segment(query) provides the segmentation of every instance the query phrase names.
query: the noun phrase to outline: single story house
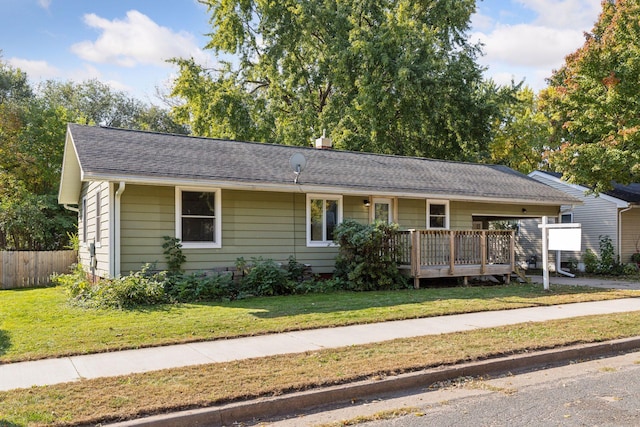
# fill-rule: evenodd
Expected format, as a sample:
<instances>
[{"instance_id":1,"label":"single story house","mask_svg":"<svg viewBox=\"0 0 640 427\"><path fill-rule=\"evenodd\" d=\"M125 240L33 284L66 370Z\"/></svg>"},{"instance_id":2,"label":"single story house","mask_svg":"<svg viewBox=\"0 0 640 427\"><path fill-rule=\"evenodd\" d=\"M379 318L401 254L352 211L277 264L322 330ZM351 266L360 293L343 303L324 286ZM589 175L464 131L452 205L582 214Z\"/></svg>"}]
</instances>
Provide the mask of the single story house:
<instances>
[{"instance_id":1,"label":"single story house","mask_svg":"<svg viewBox=\"0 0 640 427\"><path fill-rule=\"evenodd\" d=\"M538 181L568 194L581 200L582 204L562 206L560 215L556 218L556 222L572 222L581 224L582 232L581 252L562 251L561 256L561 262L566 262L573 259L581 263L583 253L589 248L600 256L599 244L601 236L608 236L611 240L616 253L622 263L630 262L632 253L640 251L640 184L621 185L615 184L612 190L595 195L589 193L589 188L581 185L571 184L563 180L561 173L542 171L534 171L528 175ZM518 240L524 258L535 254L540 261L541 233L538 227L539 220L521 221ZM579 269L583 269L583 265L579 265Z\"/></svg>"},{"instance_id":2,"label":"single story house","mask_svg":"<svg viewBox=\"0 0 640 427\"><path fill-rule=\"evenodd\" d=\"M433 248L422 244L421 257L440 251L442 268L433 274L472 275L470 270L456 269L455 263L482 264L482 272L491 272L488 266L502 263L511 270L513 259L509 236L500 245L483 234L489 221L506 218L558 216L562 206L579 201L570 195L503 166L467 163L334 150L328 138L318 138L315 148L235 141L73 124L68 124L58 202L79 212L80 263L99 277L114 276L137 270L145 262L157 262L160 268L164 267L163 236L177 237L181 240L186 257L185 270L192 271L234 266L238 257L262 257L284 262L293 255L298 261L310 265L314 273L332 273L338 249L333 241L333 227L347 217L364 223L380 220L398 223L406 233L405 243L418 251L419 241L410 236L410 230L423 230L421 235L434 234ZM453 235L450 230L474 230L476 235ZM499 262L496 246L507 251ZM480 255L464 259L463 254L472 251Z\"/></svg>"}]
</instances>

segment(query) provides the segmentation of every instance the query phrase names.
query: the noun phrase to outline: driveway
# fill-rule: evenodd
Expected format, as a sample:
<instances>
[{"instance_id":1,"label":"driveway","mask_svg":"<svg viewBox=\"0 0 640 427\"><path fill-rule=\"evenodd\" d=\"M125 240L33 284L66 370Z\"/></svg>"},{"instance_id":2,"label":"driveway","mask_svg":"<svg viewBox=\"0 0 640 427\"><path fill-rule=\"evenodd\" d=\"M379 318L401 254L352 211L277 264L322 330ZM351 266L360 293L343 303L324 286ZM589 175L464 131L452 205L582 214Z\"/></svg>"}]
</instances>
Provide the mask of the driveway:
<instances>
[{"instance_id":1,"label":"driveway","mask_svg":"<svg viewBox=\"0 0 640 427\"><path fill-rule=\"evenodd\" d=\"M578 277L572 278L564 276L557 276L550 274L549 280L550 284L567 285L586 286L602 288L627 289L640 290L640 281L633 281L621 279L620 280L602 277ZM533 283L543 283L543 276L528 276Z\"/></svg>"}]
</instances>

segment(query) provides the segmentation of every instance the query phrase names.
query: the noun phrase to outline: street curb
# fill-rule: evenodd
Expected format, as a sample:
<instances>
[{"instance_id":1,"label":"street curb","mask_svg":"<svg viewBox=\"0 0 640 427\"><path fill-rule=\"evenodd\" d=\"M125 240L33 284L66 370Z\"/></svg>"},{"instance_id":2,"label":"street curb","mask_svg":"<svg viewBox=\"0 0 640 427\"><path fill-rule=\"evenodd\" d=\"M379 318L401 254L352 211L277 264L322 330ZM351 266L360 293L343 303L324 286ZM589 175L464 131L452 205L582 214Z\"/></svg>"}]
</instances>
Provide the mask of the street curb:
<instances>
[{"instance_id":1,"label":"street curb","mask_svg":"<svg viewBox=\"0 0 640 427\"><path fill-rule=\"evenodd\" d=\"M574 360L581 360L612 355L619 353L640 349L640 336L591 344L584 344L510 356L450 366L445 366L399 375L378 380L368 380L283 395L233 403L217 407L204 408L154 416L112 424L111 427L172 427L195 426L222 426L259 419L268 419L291 414L293 410L300 412L309 410L330 404L349 403L369 397L416 388L424 388L438 382L466 376L494 375L504 373L561 364Z\"/></svg>"}]
</instances>

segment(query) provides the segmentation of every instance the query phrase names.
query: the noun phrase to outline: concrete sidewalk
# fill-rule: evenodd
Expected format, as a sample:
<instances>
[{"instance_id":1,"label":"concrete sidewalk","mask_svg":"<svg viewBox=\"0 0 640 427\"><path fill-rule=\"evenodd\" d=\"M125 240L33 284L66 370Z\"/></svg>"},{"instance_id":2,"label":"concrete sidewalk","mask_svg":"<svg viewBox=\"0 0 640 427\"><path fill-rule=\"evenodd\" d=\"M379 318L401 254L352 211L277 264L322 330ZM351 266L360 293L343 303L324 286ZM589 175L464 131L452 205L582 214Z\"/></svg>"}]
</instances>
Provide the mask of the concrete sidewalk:
<instances>
[{"instance_id":1,"label":"concrete sidewalk","mask_svg":"<svg viewBox=\"0 0 640 427\"><path fill-rule=\"evenodd\" d=\"M389 340L462 331L528 322L535 322L591 315L640 311L640 297L615 300L548 306L417 319L311 330L236 339L214 341L60 358L0 365L0 390L6 390L120 375L193 365L224 362L236 360L290 353L294 353L385 341Z\"/></svg>"}]
</instances>

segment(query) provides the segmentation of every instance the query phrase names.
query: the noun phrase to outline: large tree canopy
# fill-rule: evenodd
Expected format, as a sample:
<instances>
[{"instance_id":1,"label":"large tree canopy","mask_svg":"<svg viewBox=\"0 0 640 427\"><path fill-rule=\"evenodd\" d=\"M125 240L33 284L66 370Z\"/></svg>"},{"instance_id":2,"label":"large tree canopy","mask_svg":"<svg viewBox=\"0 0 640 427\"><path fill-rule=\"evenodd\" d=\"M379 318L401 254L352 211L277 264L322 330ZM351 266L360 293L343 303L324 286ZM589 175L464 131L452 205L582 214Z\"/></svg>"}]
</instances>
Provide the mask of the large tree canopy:
<instances>
[{"instance_id":1,"label":"large tree canopy","mask_svg":"<svg viewBox=\"0 0 640 427\"><path fill-rule=\"evenodd\" d=\"M167 132L187 132L184 127L175 123L167 111L144 104L95 80L80 83L48 81L36 90L32 89L25 74L0 60L0 249L36 250L49 249L60 249L68 243L68 234L76 230L77 215L57 205L57 197L67 122L79 122Z\"/></svg>"},{"instance_id":2,"label":"large tree canopy","mask_svg":"<svg viewBox=\"0 0 640 427\"><path fill-rule=\"evenodd\" d=\"M476 62L480 47L469 44L466 34L475 5L475 0L309 0L305 1L227 0L199 0L210 8L212 31L209 47L216 52L222 63L217 70L204 69L190 60L176 60L181 69L172 94L186 101L175 112L198 135L301 145L307 145L326 128L338 148L454 159L476 159L487 154L492 120L499 112L496 86L482 81L481 69Z\"/></svg>"},{"instance_id":3,"label":"large tree canopy","mask_svg":"<svg viewBox=\"0 0 640 427\"><path fill-rule=\"evenodd\" d=\"M591 33L587 34L585 44L574 53L568 56L563 67L554 73L546 90L541 93L541 99L554 125L557 148L549 152L549 159L553 167L571 181L592 186L596 192L610 189L612 180L626 184L640 179L640 0L606 0L602 2L603 10Z\"/></svg>"},{"instance_id":4,"label":"large tree canopy","mask_svg":"<svg viewBox=\"0 0 640 427\"><path fill-rule=\"evenodd\" d=\"M551 127L547 118L540 110L538 106L538 99L530 88L526 87L518 90L513 101L503 106L503 117L497 123L494 137L490 144L491 159L493 163L503 164L526 174L534 170L548 167L543 158L544 151L549 147L551 135Z\"/></svg>"}]
</instances>

